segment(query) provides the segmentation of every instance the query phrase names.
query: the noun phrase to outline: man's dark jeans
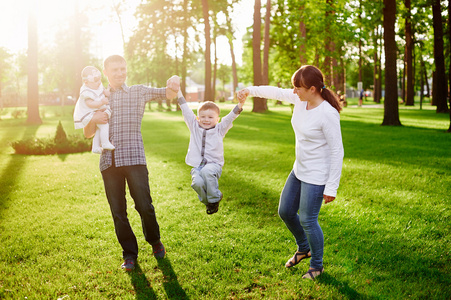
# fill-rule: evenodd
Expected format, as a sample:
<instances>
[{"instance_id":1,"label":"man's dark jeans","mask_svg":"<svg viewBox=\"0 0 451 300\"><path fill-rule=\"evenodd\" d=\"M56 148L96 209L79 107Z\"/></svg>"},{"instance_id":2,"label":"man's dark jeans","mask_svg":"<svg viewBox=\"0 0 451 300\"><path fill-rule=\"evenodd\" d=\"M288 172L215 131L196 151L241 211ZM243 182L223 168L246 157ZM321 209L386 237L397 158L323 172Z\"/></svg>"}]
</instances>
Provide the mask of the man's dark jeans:
<instances>
[{"instance_id":1,"label":"man's dark jeans","mask_svg":"<svg viewBox=\"0 0 451 300\"><path fill-rule=\"evenodd\" d=\"M113 218L117 238L123 249L123 258L132 258L136 259L138 255L138 245L127 216L126 193L126 181L135 204L135 208L140 215L144 234L146 240L150 245L160 242L160 233L150 192L147 167L144 165L117 167L113 166L107 169L102 172L106 195L109 203Z\"/></svg>"}]
</instances>

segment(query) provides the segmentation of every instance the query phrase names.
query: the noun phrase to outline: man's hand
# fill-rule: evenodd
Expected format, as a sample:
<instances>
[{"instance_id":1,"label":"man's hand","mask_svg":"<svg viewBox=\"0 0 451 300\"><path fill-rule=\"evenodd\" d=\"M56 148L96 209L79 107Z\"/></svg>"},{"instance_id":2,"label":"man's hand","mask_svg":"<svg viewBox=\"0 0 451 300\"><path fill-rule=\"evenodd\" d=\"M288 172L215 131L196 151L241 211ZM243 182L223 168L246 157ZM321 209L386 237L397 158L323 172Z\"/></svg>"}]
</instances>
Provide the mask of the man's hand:
<instances>
[{"instance_id":1,"label":"man's hand","mask_svg":"<svg viewBox=\"0 0 451 300\"><path fill-rule=\"evenodd\" d=\"M99 124L107 124L108 122L108 117L107 113L105 113L103 108L103 110L99 110L95 112L90 122L83 128L83 132L86 138L90 138L94 136L96 131L96 125Z\"/></svg>"},{"instance_id":2,"label":"man's hand","mask_svg":"<svg viewBox=\"0 0 451 300\"><path fill-rule=\"evenodd\" d=\"M176 75L173 76L167 80L166 93L166 98L168 99L172 99L177 96L177 94L180 89L180 77Z\"/></svg>"},{"instance_id":3,"label":"man's hand","mask_svg":"<svg viewBox=\"0 0 451 300\"><path fill-rule=\"evenodd\" d=\"M325 199L325 204L326 204L333 201L335 198L336 197L325 195L323 195L324 201Z\"/></svg>"}]
</instances>

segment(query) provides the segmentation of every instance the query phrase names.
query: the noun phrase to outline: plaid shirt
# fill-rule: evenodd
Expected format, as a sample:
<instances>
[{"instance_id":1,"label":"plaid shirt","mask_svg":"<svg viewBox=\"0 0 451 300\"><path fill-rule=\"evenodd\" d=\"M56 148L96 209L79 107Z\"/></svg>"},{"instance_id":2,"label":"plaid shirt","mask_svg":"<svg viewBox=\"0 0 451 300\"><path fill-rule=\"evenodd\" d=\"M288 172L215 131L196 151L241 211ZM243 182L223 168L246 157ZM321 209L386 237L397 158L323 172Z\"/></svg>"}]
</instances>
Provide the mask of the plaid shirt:
<instances>
[{"instance_id":1,"label":"plaid shirt","mask_svg":"<svg viewBox=\"0 0 451 300\"><path fill-rule=\"evenodd\" d=\"M112 113L109 123L109 135L111 143L115 146L114 154L115 164L116 167L139 165L146 165L146 160L141 131L141 124L145 108L146 102L153 100L166 99L166 88L150 88L143 85L136 85L129 87L124 83L119 89L112 90L109 99L109 103ZM112 166L112 151L104 150L100 158L100 171L103 171Z\"/></svg>"}]
</instances>

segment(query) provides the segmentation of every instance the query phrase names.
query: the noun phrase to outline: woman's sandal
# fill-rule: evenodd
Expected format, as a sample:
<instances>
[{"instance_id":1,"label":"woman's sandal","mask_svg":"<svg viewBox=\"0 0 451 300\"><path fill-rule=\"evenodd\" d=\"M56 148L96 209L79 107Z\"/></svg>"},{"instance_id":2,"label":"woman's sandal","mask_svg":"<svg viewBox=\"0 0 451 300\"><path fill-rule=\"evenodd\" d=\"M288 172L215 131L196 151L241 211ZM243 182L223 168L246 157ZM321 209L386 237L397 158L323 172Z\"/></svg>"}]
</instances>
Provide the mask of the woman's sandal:
<instances>
[{"instance_id":1,"label":"woman's sandal","mask_svg":"<svg viewBox=\"0 0 451 300\"><path fill-rule=\"evenodd\" d=\"M308 250L304 252L299 252L297 251L292 258L289 259L285 265L286 268L288 268L292 267L296 265L301 261L306 258L310 258L311 256L310 250ZM300 257L299 259L297 258Z\"/></svg>"},{"instance_id":2,"label":"woman's sandal","mask_svg":"<svg viewBox=\"0 0 451 300\"><path fill-rule=\"evenodd\" d=\"M313 280L324 272L324 268L320 268L322 269L309 269L309 271L301 277L304 279L308 279Z\"/></svg>"},{"instance_id":3,"label":"woman's sandal","mask_svg":"<svg viewBox=\"0 0 451 300\"><path fill-rule=\"evenodd\" d=\"M206 213L209 214L213 214L217 212L218 212L219 208L219 202L215 202L217 203L209 203L207 204Z\"/></svg>"}]
</instances>

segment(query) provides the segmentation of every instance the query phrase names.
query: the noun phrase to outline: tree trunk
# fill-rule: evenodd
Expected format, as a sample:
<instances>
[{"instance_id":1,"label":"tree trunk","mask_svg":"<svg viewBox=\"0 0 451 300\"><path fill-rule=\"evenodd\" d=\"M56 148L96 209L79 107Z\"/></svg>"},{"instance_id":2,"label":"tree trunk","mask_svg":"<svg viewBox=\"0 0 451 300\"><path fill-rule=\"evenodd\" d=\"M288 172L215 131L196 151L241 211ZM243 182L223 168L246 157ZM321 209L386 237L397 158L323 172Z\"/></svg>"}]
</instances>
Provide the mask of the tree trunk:
<instances>
[{"instance_id":1,"label":"tree trunk","mask_svg":"<svg viewBox=\"0 0 451 300\"><path fill-rule=\"evenodd\" d=\"M36 9L31 9L30 10L28 20L28 51L27 53L28 57L27 61L28 69L28 81L27 98L28 96L27 105L27 124L43 124L39 114L39 99L38 76L38 43L37 26L37 22L35 14ZM36 8L36 1L33 1L31 5L32 5Z\"/></svg>"},{"instance_id":2,"label":"tree trunk","mask_svg":"<svg viewBox=\"0 0 451 300\"><path fill-rule=\"evenodd\" d=\"M414 106L414 95L413 60L412 62L413 46L414 46L412 37L413 35L411 23L411 0L405 0L405 5L407 12L405 23L406 47L406 79L407 83L406 85L405 106Z\"/></svg>"},{"instance_id":3,"label":"tree trunk","mask_svg":"<svg viewBox=\"0 0 451 300\"><path fill-rule=\"evenodd\" d=\"M299 23L299 29L301 41L300 43L299 50L300 66L307 64L307 60L305 55L306 53L306 26L304 21L304 17L305 11L304 12L305 5L301 3L299 10L299 12L301 19Z\"/></svg>"},{"instance_id":4,"label":"tree trunk","mask_svg":"<svg viewBox=\"0 0 451 300\"><path fill-rule=\"evenodd\" d=\"M384 117L382 125L399 126L401 125L399 118L398 98L397 91L397 80L396 63L397 56L396 49L395 32L396 10L396 1L392 0L384 0L383 18L384 34L385 64L385 90L384 113Z\"/></svg>"},{"instance_id":5,"label":"tree trunk","mask_svg":"<svg viewBox=\"0 0 451 300\"><path fill-rule=\"evenodd\" d=\"M327 8L325 12L326 27L325 32L325 51L326 49L325 55L323 73L326 81L331 87L333 84L333 63L332 54L334 51L334 44L332 40L331 23L332 23L331 19L332 19L334 14L333 7L333 0L326 0L326 4Z\"/></svg>"},{"instance_id":6,"label":"tree trunk","mask_svg":"<svg viewBox=\"0 0 451 300\"><path fill-rule=\"evenodd\" d=\"M380 41L381 36L377 27L375 29L374 47L375 49L375 55L374 62L375 60L374 75L374 102L379 103L380 103L381 97L381 80L382 82L381 73L381 55L382 51L381 46L382 43Z\"/></svg>"},{"instance_id":7,"label":"tree trunk","mask_svg":"<svg viewBox=\"0 0 451 300\"><path fill-rule=\"evenodd\" d=\"M218 62L217 53L217 41L216 28L212 29L214 30L214 61L213 72L212 89L212 93L213 97L212 97L211 101L215 102L216 98L216 87L217 69L217 60ZM215 25L216 27L216 23L215 21Z\"/></svg>"},{"instance_id":8,"label":"tree trunk","mask_svg":"<svg viewBox=\"0 0 451 300\"><path fill-rule=\"evenodd\" d=\"M378 69L378 37L377 28L374 29L373 37L374 51L373 58L374 56L373 76L373 101L377 103L378 95L378 74L379 76Z\"/></svg>"},{"instance_id":9,"label":"tree trunk","mask_svg":"<svg viewBox=\"0 0 451 300\"><path fill-rule=\"evenodd\" d=\"M423 42L424 41L420 41L420 80L420 110L422 109L424 94L424 82L423 71L425 67L424 67L423 52L422 54L423 48L422 44Z\"/></svg>"},{"instance_id":10,"label":"tree trunk","mask_svg":"<svg viewBox=\"0 0 451 300\"><path fill-rule=\"evenodd\" d=\"M187 98L186 89L186 83L187 67L188 45L188 22L189 18L188 5L188 0L184 0L183 5L183 15L184 19L183 34L183 52L182 56L181 73L181 83L180 87L183 95ZM175 109L180 110L179 104L178 106L177 104Z\"/></svg>"},{"instance_id":11,"label":"tree trunk","mask_svg":"<svg viewBox=\"0 0 451 300\"><path fill-rule=\"evenodd\" d=\"M400 77L401 95L402 103L405 103L406 87L406 79L405 81L406 75L406 49L404 48L403 67L401 75L400 73Z\"/></svg>"},{"instance_id":12,"label":"tree trunk","mask_svg":"<svg viewBox=\"0 0 451 300\"><path fill-rule=\"evenodd\" d=\"M358 52L359 50L358 72L359 70L358 77L358 82L362 82L362 39L359 35ZM359 1L360 12L358 17L360 26L361 26L362 22L361 8L362 6L362 0ZM362 32L363 28L360 28L360 32ZM359 92L360 94L360 91Z\"/></svg>"},{"instance_id":13,"label":"tree trunk","mask_svg":"<svg viewBox=\"0 0 451 300\"><path fill-rule=\"evenodd\" d=\"M266 9L265 21L264 36L264 50L263 63L262 84L264 85L268 85L269 83L269 57L270 35L270 27L271 5L271 0L267 0Z\"/></svg>"},{"instance_id":14,"label":"tree trunk","mask_svg":"<svg viewBox=\"0 0 451 300\"><path fill-rule=\"evenodd\" d=\"M449 52L451 55L451 0L449 0L448 3L448 38ZM451 89L451 59L449 62L449 73L448 71L449 79L449 86ZM450 126L447 132L451 132L451 109L450 110ZM451 95L449 94L448 93L449 98L450 108L451 108Z\"/></svg>"},{"instance_id":15,"label":"tree trunk","mask_svg":"<svg viewBox=\"0 0 451 300\"><path fill-rule=\"evenodd\" d=\"M261 42L261 15L260 10L261 8L261 4L260 0L255 0L254 11L253 37L252 43L253 45L253 62L254 84L256 86L262 85L262 77L260 48ZM266 99L257 97L254 97L253 104L253 112L263 112L267 111L267 106Z\"/></svg>"},{"instance_id":16,"label":"tree trunk","mask_svg":"<svg viewBox=\"0 0 451 300\"><path fill-rule=\"evenodd\" d=\"M74 77L75 77L73 90L72 94L74 99L78 99L79 95L80 88L82 85L82 81L81 74L83 67L83 56L82 52L81 31L81 23L78 21L82 18L79 12L79 6L78 4L79 0L76 0L74 7L74 16L75 16L73 24L74 28L74 58L73 56L74 62ZM65 99L62 99L62 103L64 106Z\"/></svg>"},{"instance_id":17,"label":"tree trunk","mask_svg":"<svg viewBox=\"0 0 451 300\"><path fill-rule=\"evenodd\" d=\"M229 41L230 50L232 61L233 84L233 94L235 98L235 93L237 90L238 84L238 80L236 62L233 45L233 27L232 27L230 18L227 15L227 25L229 32L227 33L228 43Z\"/></svg>"},{"instance_id":18,"label":"tree trunk","mask_svg":"<svg viewBox=\"0 0 451 300\"><path fill-rule=\"evenodd\" d=\"M211 57L210 59L211 53L210 49L211 45L210 26L209 17L209 13L208 0L202 0L202 5L203 13L205 28L205 57L204 55L205 63L205 86L204 101L212 100L211 83Z\"/></svg>"},{"instance_id":19,"label":"tree trunk","mask_svg":"<svg viewBox=\"0 0 451 300\"><path fill-rule=\"evenodd\" d=\"M448 112L447 97L447 83L445 71L445 63L443 49L444 49L443 42L443 33L440 0L434 0L432 7L433 13L434 42L434 58L435 62L436 78L441 78L436 83L435 102L437 106L436 112L441 113Z\"/></svg>"},{"instance_id":20,"label":"tree trunk","mask_svg":"<svg viewBox=\"0 0 451 300\"><path fill-rule=\"evenodd\" d=\"M427 73L426 66L425 67L423 71L424 73L424 77L426 88L426 93L427 97L431 97L430 87L429 85Z\"/></svg>"}]
</instances>

